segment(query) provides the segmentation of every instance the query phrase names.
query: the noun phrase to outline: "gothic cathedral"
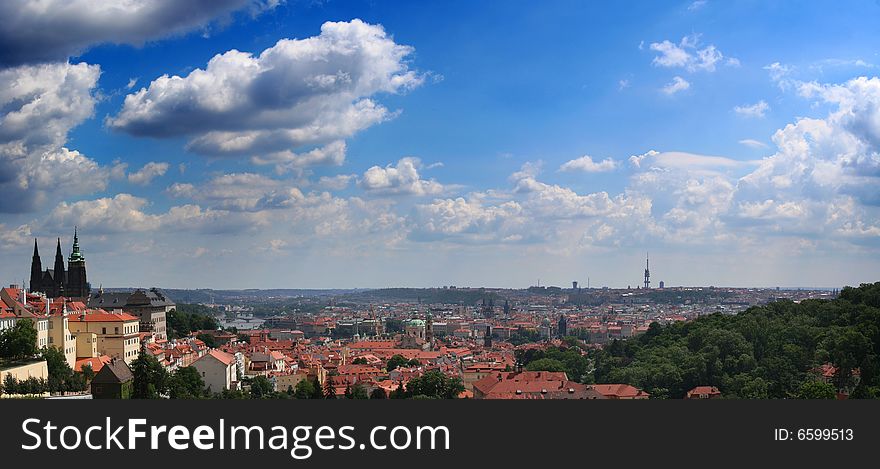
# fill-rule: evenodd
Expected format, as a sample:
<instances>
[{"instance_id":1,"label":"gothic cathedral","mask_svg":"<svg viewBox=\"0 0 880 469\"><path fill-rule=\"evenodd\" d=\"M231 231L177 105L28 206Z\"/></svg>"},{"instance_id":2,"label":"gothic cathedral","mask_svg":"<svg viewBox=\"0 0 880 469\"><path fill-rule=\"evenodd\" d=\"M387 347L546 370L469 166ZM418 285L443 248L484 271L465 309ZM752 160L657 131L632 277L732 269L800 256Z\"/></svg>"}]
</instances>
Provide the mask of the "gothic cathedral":
<instances>
[{"instance_id":1,"label":"gothic cathedral","mask_svg":"<svg viewBox=\"0 0 880 469\"><path fill-rule=\"evenodd\" d=\"M87 280L85 259L80 250L76 229L71 254L68 260L68 266L65 271L64 259L61 250L60 237L57 242L54 264L54 268L43 270L36 238L35 240L30 279L30 290L34 292L42 292L51 298L62 297L81 299L88 299L90 292L90 286Z\"/></svg>"}]
</instances>

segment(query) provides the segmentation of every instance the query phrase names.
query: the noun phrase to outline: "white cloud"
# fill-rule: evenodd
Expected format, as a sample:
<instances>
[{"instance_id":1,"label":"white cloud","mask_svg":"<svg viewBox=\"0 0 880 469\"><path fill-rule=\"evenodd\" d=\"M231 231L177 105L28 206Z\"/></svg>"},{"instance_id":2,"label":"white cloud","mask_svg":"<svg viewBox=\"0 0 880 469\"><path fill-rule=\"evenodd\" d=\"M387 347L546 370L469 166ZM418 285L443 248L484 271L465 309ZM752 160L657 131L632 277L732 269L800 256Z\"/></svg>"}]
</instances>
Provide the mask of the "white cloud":
<instances>
[{"instance_id":1,"label":"white cloud","mask_svg":"<svg viewBox=\"0 0 880 469\"><path fill-rule=\"evenodd\" d=\"M100 75L100 69L97 65L58 63L45 65L30 65L0 70L0 83L5 84L0 90L0 194L0 212L23 212L30 211L58 196L87 193L105 189L109 175L108 171L86 156L65 146L69 131L91 116L94 110L95 100L91 93Z\"/></svg>"},{"instance_id":2,"label":"white cloud","mask_svg":"<svg viewBox=\"0 0 880 469\"><path fill-rule=\"evenodd\" d=\"M346 142L339 140L303 153L295 153L288 150L280 152L276 152L261 156L255 156L250 159L254 164L261 165L275 164L276 172L283 174L289 171L314 166L341 166L345 160L346 154Z\"/></svg>"},{"instance_id":3,"label":"white cloud","mask_svg":"<svg viewBox=\"0 0 880 469\"><path fill-rule=\"evenodd\" d=\"M784 90L788 88L791 84L789 77L794 70L794 68L790 66L782 64L779 62L775 62L763 67L764 70L767 70L771 80Z\"/></svg>"},{"instance_id":4,"label":"white cloud","mask_svg":"<svg viewBox=\"0 0 880 469\"><path fill-rule=\"evenodd\" d=\"M766 116L766 112L770 111L770 106L764 100L760 100L760 101L754 104L750 105L735 106L734 111L738 114L745 117L762 118Z\"/></svg>"},{"instance_id":5,"label":"white cloud","mask_svg":"<svg viewBox=\"0 0 880 469\"><path fill-rule=\"evenodd\" d=\"M438 199L428 204L417 206L409 222L412 226L410 234L410 238L416 241L425 241L448 240L469 243L502 242L506 239L512 241L522 241L522 228L526 221L522 214L523 209L517 202L509 201L497 205L485 204L479 197L461 198L453 199Z\"/></svg>"},{"instance_id":6,"label":"white cloud","mask_svg":"<svg viewBox=\"0 0 880 469\"><path fill-rule=\"evenodd\" d=\"M368 127L393 117L393 113L372 99L375 94L404 92L422 84L424 77L409 69L407 61L413 52L412 47L396 44L381 26L368 24L356 19L349 22L324 22L320 35L304 39L283 39L258 55L232 50L211 59L205 69L198 69L183 77L165 75L151 82L148 87L126 97L122 110L106 122L112 128L138 136L171 137L183 135L192 137L187 147L191 151L210 155L229 154L265 155L346 138ZM279 158L297 159L296 155L283 155Z\"/></svg>"},{"instance_id":7,"label":"white cloud","mask_svg":"<svg viewBox=\"0 0 880 469\"><path fill-rule=\"evenodd\" d=\"M409 195L420 196L441 194L444 190L443 185L433 180L425 180L420 177L419 170L422 166L418 158L406 157L399 160L397 164L393 166L389 164L384 168L374 165L365 172L359 182L361 188L370 193L390 195Z\"/></svg>"},{"instance_id":8,"label":"white cloud","mask_svg":"<svg viewBox=\"0 0 880 469\"><path fill-rule=\"evenodd\" d=\"M700 35L695 35L686 36L677 44L667 40L657 43L650 43L650 49L658 53L651 62L656 66L671 68L684 68L691 72L703 70L713 73L716 69L716 64L722 63L725 55L713 45L709 45L700 49L699 44ZM728 59L727 64L735 66L740 63L737 59Z\"/></svg>"},{"instance_id":9,"label":"white cloud","mask_svg":"<svg viewBox=\"0 0 880 469\"><path fill-rule=\"evenodd\" d=\"M742 139L737 142L741 144L753 148L768 148L768 145L766 143L753 139Z\"/></svg>"},{"instance_id":10,"label":"white cloud","mask_svg":"<svg viewBox=\"0 0 880 469\"><path fill-rule=\"evenodd\" d=\"M317 183L318 187L329 190L343 190L347 188L350 182L356 178L356 175L337 175L333 176L322 176Z\"/></svg>"},{"instance_id":11,"label":"white cloud","mask_svg":"<svg viewBox=\"0 0 880 469\"><path fill-rule=\"evenodd\" d=\"M651 150L643 154L630 156L629 161L633 167L644 170L653 170L657 169L664 170L670 169L687 170L693 172L714 174L723 171L751 166L757 163L750 161L742 161L720 156L703 155L685 152L672 151L662 152Z\"/></svg>"},{"instance_id":12,"label":"white cloud","mask_svg":"<svg viewBox=\"0 0 880 469\"><path fill-rule=\"evenodd\" d=\"M169 167L169 164L164 162L149 162L139 170L133 173L129 173L127 177L129 182L140 185L148 185L157 177L164 176Z\"/></svg>"},{"instance_id":13,"label":"white cloud","mask_svg":"<svg viewBox=\"0 0 880 469\"><path fill-rule=\"evenodd\" d=\"M676 75L673 79L674 80L661 88L662 92L670 96L682 91L689 89L690 83L681 77Z\"/></svg>"},{"instance_id":14,"label":"white cloud","mask_svg":"<svg viewBox=\"0 0 880 469\"><path fill-rule=\"evenodd\" d=\"M707 2L707 0L695 0L687 7L688 11L696 11L701 9L706 6Z\"/></svg>"},{"instance_id":15,"label":"white cloud","mask_svg":"<svg viewBox=\"0 0 880 469\"><path fill-rule=\"evenodd\" d=\"M71 203L62 202L50 212L40 226L40 230L57 232L74 224L94 234L111 234L116 233L192 231L207 234L238 232L249 230L255 230L268 223L268 217L260 213L232 212L224 210L204 209L197 205L172 206L166 213L150 214L146 210L150 203L147 199L123 193L111 197L79 201Z\"/></svg>"},{"instance_id":16,"label":"white cloud","mask_svg":"<svg viewBox=\"0 0 880 469\"><path fill-rule=\"evenodd\" d=\"M15 248L27 245L31 242L33 238L30 226L28 225L21 225L16 228L9 228L4 224L0 224L0 249L9 248Z\"/></svg>"},{"instance_id":17,"label":"white cloud","mask_svg":"<svg viewBox=\"0 0 880 469\"><path fill-rule=\"evenodd\" d=\"M187 183L175 183L165 191L174 198L188 198L206 204L209 208L233 211L245 211L256 212L275 209L288 208L306 198L299 188L291 186L288 182L253 173L234 173L219 175L198 186Z\"/></svg>"},{"instance_id":18,"label":"white cloud","mask_svg":"<svg viewBox=\"0 0 880 469\"><path fill-rule=\"evenodd\" d=\"M605 172L614 170L617 166L617 164L612 158L607 158L599 162L594 162L592 158L588 155L585 155L579 158L571 160L565 163L560 167L560 171L571 171L594 172Z\"/></svg>"},{"instance_id":19,"label":"white cloud","mask_svg":"<svg viewBox=\"0 0 880 469\"><path fill-rule=\"evenodd\" d=\"M183 2L176 0L137 0L115 1L73 0L42 0L37 2L24 0L0 1L0 17L5 18L0 24L0 66L63 60L78 55L92 46L106 43L140 45L148 41L159 39L205 27L212 21L244 8L265 9L277 5L278 1L226 0L191 0Z\"/></svg>"}]
</instances>

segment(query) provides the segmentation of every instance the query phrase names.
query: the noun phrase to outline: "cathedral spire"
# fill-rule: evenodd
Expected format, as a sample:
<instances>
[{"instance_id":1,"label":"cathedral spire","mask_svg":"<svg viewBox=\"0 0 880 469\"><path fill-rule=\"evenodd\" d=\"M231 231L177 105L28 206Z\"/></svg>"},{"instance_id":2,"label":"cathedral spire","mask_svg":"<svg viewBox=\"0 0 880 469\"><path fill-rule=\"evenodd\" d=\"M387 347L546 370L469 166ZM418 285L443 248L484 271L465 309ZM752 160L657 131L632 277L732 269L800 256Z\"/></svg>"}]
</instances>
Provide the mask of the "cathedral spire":
<instances>
[{"instance_id":1,"label":"cathedral spire","mask_svg":"<svg viewBox=\"0 0 880 469\"><path fill-rule=\"evenodd\" d=\"M66 274L64 260L61 249L60 238L58 238L57 241L53 275L54 282L58 290L55 295L50 296L63 296L63 292Z\"/></svg>"},{"instance_id":2,"label":"cathedral spire","mask_svg":"<svg viewBox=\"0 0 880 469\"><path fill-rule=\"evenodd\" d=\"M85 261L84 257L81 252L78 240L78 234L77 229L75 226L74 242L73 240L72 252L70 256L69 261L73 262L80 261Z\"/></svg>"},{"instance_id":3,"label":"cathedral spire","mask_svg":"<svg viewBox=\"0 0 880 469\"><path fill-rule=\"evenodd\" d=\"M40 257L38 249L38 243L35 237L34 250L32 261L30 280L30 291L43 291L42 280L43 271Z\"/></svg>"}]
</instances>

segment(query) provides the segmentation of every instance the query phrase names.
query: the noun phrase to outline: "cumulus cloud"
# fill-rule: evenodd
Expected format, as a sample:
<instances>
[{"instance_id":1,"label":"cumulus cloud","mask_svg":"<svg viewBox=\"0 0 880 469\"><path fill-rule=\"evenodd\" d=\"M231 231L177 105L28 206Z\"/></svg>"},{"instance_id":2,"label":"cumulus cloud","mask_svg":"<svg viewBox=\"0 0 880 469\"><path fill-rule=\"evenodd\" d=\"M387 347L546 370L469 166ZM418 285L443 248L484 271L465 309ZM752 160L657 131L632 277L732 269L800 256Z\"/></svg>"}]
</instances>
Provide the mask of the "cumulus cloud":
<instances>
[{"instance_id":1,"label":"cumulus cloud","mask_svg":"<svg viewBox=\"0 0 880 469\"><path fill-rule=\"evenodd\" d=\"M278 5L279 1L229 0L136 0L114 1L74 0L44 0L37 2L25 0L0 1L0 17L5 18L0 24L0 66L11 66L30 63L60 61L80 54L91 46L106 43L140 45L146 42L202 28L217 19L246 8L253 12Z\"/></svg>"},{"instance_id":2,"label":"cumulus cloud","mask_svg":"<svg viewBox=\"0 0 880 469\"><path fill-rule=\"evenodd\" d=\"M280 152L276 152L265 155L252 157L251 160L254 164L261 165L266 165L273 164L279 174L283 174L289 171L314 166L341 166L345 160L346 154L346 143L340 140L332 142L322 147L319 147L307 152L301 153L297 153L287 150Z\"/></svg>"},{"instance_id":3,"label":"cumulus cloud","mask_svg":"<svg viewBox=\"0 0 880 469\"><path fill-rule=\"evenodd\" d=\"M95 103L92 93L100 74L99 66L84 64L64 63L22 66L0 70L0 83L5 84L0 91L0 194L0 212L25 212L33 210L55 196L88 193L105 189L109 172L93 160L77 151L66 147L68 132L92 115Z\"/></svg>"},{"instance_id":4,"label":"cumulus cloud","mask_svg":"<svg viewBox=\"0 0 880 469\"><path fill-rule=\"evenodd\" d=\"M610 157L596 163L589 155L585 155L579 158L571 160L563 164L560 168L561 171L603 172L605 172L614 170L617 166L617 163L612 159Z\"/></svg>"},{"instance_id":5,"label":"cumulus cloud","mask_svg":"<svg viewBox=\"0 0 880 469\"><path fill-rule=\"evenodd\" d=\"M15 228L11 227L8 227L4 224L0 224L0 249L7 248L14 248L24 246L30 243L33 238L30 226L28 225L21 225Z\"/></svg>"},{"instance_id":6,"label":"cumulus cloud","mask_svg":"<svg viewBox=\"0 0 880 469\"><path fill-rule=\"evenodd\" d=\"M296 187L291 186L288 182L253 173L234 173L219 175L198 186L187 183L176 183L170 186L166 191L170 196L178 198L188 198L205 204L211 208L232 211L249 211L254 212L288 207L306 198L301 190Z\"/></svg>"},{"instance_id":7,"label":"cumulus cloud","mask_svg":"<svg viewBox=\"0 0 880 469\"><path fill-rule=\"evenodd\" d=\"M690 88L690 83L681 77L679 76L674 76L673 81L660 88L662 92L670 96L682 91L686 90Z\"/></svg>"},{"instance_id":8,"label":"cumulus cloud","mask_svg":"<svg viewBox=\"0 0 880 469\"><path fill-rule=\"evenodd\" d=\"M423 166L418 158L406 157L399 160L396 165L389 165L385 167L373 166L367 170L359 181L359 186L369 193L388 195L409 195L420 196L441 194L444 190L444 186L432 179L428 180L420 178L419 169Z\"/></svg>"},{"instance_id":9,"label":"cumulus cloud","mask_svg":"<svg viewBox=\"0 0 880 469\"><path fill-rule=\"evenodd\" d=\"M485 203L478 195L467 198L437 199L430 203L417 206L409 221L411 225L410 238L416 241L424 241L447 240L468 243L507 242L518 242L523 240L523 228L527 222L521 206L513 200L494 205Z\"/></svg>"},{"instance_id":10,"label":"cumulus cloud","mask_svg":"<svg viewBox=\"0 0 880 469\"><path fill-rule=\"evenodd\" d=\"M407 60L413 52L412 47L396 44L380 25L372 25L356 19L349 22L327 22L322 25L320 35L304 39L283 39L258 55L232 50L211 59L205 69L198 69L185 76L162 76L137 92L126 96L122 111L107 120L108 127L138 136L165 137L190 136L189 151L210 155L264 155L343 139L396 115L373 99L379 93L399 93L421 85L425 77L409 69ZM296 160L303 155L280 154L265 159Z\"/></svg>"},{"instance_id":11,"label":"cumulus cloud","mask_svg":"<svg viewBox=\"0 0 880 469\"><path fill-rule=\"evenodd\" d=\"M123 193L110 197L72 202L61 202L48 214L40 225L40 229L47 231L57 231L75 224L94 234L132 233L137 232L163 232L190 231L208 234L239 232L264 226L268 220L260 214L239 213L222 210L206 209L192 204L172 207L165 213L151 214L146 210L150 205L147 199Z\"/></svg>"},{"instance_id":12,"label":"cumulus cloud","mask_svg":"<svg viewBox=\"0 0 880 469\"><path fill-rule=\"evenodd\" d=\"M347 188L350 182L356 178L356 175L336 175L334 176L321 176L318 182L317 186L323 189L332 190L343 190Z\"/></svg>"},{"instance_id":13,"label":"cumulus cloud","mask_svg":"<svg viewBox=\"0 0 880 469\"><path fill-rule=\"evenodd\" d=\"M734 106L734 110L738 115L746 117L759 118L763 118L770 109L770 107L764 100L760 100L760 101L754 104L750 105Z\"/></svg>"},{"instance_id":14,"label":"cumulus cloud","mask_svg":"<svg viewBox=\"0 0 880 469\"><path fill-rule=\"evenodd\" d=\"M169 167L169 164L164 162L149 162L138 171L128 174L128 181L134 184L143 185L148 185L157 177L164 176Z\"/></svg>"},{"instance_id":15,"label":"cumulus cloud","mask_svg":"<svg viewBox=\"0 0 880 469\"><path fill-rule=\"evenodd\" d=\"M674 43L668 40L650 44L649 49L658 53L651 62L656 66L671 68L683 68L691 72L702 71L714 72L717 65L723 62L724 56L713 44L702 48L699 47L700 36L695 34L683 38L679 43ZM727 65L737 66L740 62L735 59L728 59Z\"/></svg>"}]
</instances>

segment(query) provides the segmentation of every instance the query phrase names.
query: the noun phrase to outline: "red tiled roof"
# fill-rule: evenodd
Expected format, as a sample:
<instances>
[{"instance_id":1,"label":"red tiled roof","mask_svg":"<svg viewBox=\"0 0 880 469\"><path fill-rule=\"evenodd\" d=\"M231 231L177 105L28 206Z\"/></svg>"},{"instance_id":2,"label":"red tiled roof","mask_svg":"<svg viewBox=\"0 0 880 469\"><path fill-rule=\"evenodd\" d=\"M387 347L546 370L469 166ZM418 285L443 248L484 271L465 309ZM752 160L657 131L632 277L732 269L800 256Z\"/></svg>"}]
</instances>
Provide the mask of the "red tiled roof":
<instances>
[{"instance_id":1,"label":"red tiled roof","mask_svg":"<svg viewBox=\"0 0 880 469\"><path fill-rule=\"evenodd\" d=\"M694 396L707 395L720 395L721 393L717 387L711 386L697 386L691 390L687 392L687 397L690 398Z\"/></svg>"},{"instance_id":2,"label":"red tiled roof","mask_svg":"<svg viewBox=\"0 0 880 469\"><path fill-rule=\"evenodd\" d=\"M213 357L225 365L229 365L233 363L235 359L233 355L227 353L219 350L213 349L208 352L205 356L209 356L209 355Z\"/></svg>"},{"instance_id":3,"label":"red tiled roof","mask_svg":"<svg viewBox=\"0 0 880 469\"><path fill-rule=\"evenodd\" d=\"M117 322L138 321L138 318L127 313L108 313L102 310L78 315L72 315L69 317L69 321L84 322Z\"/></svg>"},{"instance_id":4,"label":"red tiled roof","mask_svg":"<svg viewBox=\"0 0 880 469\"><path fill-rule=\"evenodd\" d=\"M633 386L626 384L597 384L592 386L596 391L606 396L611 396L621 398L632 398L636 397L647 396L647 393Z\"/></svg>"},{"instance_id":5,"label":"red tiled roof","mask_svg":"<svg viewBox=\"0 0 880 469\"><path fill-rule=\"evenodd\" d=\"M87 365L91 365L92 370L96 373L107 363L111 362L111 356L103 355L99 357L77 359L74 367L74 371L81 372L83 366Z\"/></svg>"}]
</instances>

